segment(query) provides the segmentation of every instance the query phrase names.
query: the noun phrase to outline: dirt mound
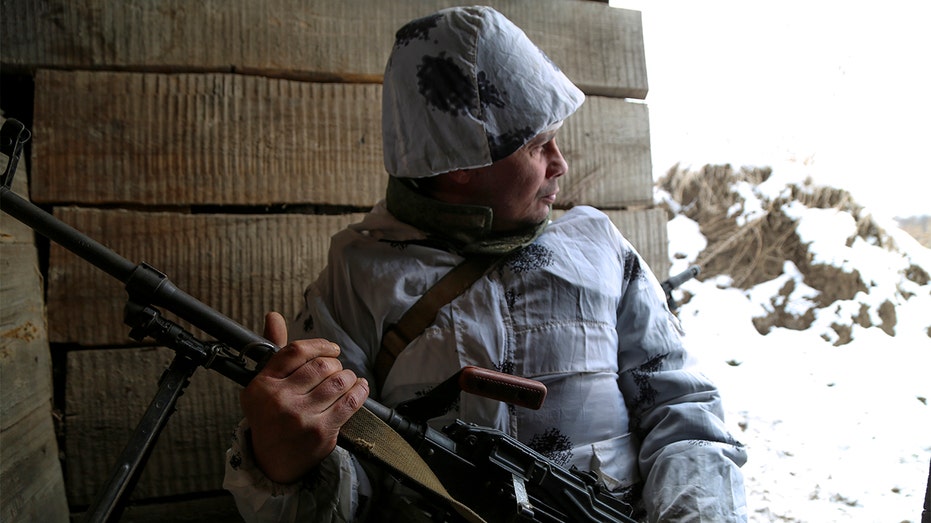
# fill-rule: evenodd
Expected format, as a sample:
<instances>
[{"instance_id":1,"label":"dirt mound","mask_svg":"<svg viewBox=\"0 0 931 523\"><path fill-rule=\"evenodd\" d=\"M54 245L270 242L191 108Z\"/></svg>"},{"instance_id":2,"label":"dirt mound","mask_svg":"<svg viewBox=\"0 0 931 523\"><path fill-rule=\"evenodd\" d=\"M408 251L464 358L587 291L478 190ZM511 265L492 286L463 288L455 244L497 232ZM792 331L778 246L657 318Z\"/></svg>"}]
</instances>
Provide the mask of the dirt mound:
<instances>
[{"instance_id":1,"label":"dirt mound","mask_svg":"<svg viewBox=\"0 0 931 523\"><path fill-rule=\"evenodd\" d=\"M708 243L695 262L702 267L701 280L723 275L730 277L732 287L748 290L760 284L785 277L787 261L797 268L809 293L811 306L802 311L789 299L802 283L787 279L771 299L768 314L754 319L755 327L764 335L776 326L800 330L809 329L816 320L815 310L829 307L835 304L843 320L834 322L823 336L838 345L849 342L853 325L879 328L893 336L896 323L896 305L887 299L877 304L875 300L852 307L851 302L877 285L872 278L866 277L848 263L828 263L817 258L798 233L799 221L795 213L787 211L802 206L809 209L833 209L850 215L855 223L855 231L842 240L848 248L858 242L884 249L895 249L895 242L864 208L856 203L848 192L842 189L816 186L809 180L761 190L774 174L769 167L734 167L726 165L709 165L696 169L674 166L657 184L657 188L669 196L661 202L672 215L681 214L696 222ZM920 267L913 265L902 275L921 286L928 282L928 274ZM900 296L907 299L907 292L899 289Z\"/></svg>"},{"instance_id":2,"label":"dirt mound","mask_svg":"<svg viewBox=\"0 0 931 523\"><path fill-rule=\"evenodd\" d=\"M915 216L903 218L897 218L897 222L899 226L917 240L921 244L926 247L931 248L931 215L924 215L922 216Z\"/></svg>"}]
</instances>

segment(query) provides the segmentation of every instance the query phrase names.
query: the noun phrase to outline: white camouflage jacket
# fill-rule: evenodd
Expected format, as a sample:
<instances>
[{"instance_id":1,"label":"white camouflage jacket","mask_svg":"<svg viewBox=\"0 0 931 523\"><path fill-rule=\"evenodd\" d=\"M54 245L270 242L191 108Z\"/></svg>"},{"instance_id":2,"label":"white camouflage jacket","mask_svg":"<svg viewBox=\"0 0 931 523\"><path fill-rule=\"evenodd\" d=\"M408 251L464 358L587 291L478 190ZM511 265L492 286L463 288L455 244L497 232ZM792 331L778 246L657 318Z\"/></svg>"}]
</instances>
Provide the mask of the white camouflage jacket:
<instances>
[{"instance_id":1,"label":"white camouflage jacket","mask_svg":"<svg viewBox=\"0 0 931 523\"><path fill-rule=\"evenodd\" d=\"M439 428L455 418L502 430L561 464L596 472L609 488L627 496L640 494L649 521L747 521L742 473L738 469L746 460L745 448L726 431L720 397L714 384L690 366L675 317L669 311L659 283L641 258L604 214L590 207L576 207L548 225L533 243L509 255L465 293L441 309L435 322L399 356L381 391L373 391L373 398L391 407L431 388L468 364L540 380L549 390L541 410L514 408L464 393L456 410L434 424ZM333 236L327 267L305 293L305 307L290 330L293 338L324 337L341 345L343 364L375 383L371 368L383 333L435 282L462 260L461 256L423 244L424 233L395 219L381 202L363 221ZM247 521L363 521L381 509L367 506L373 483L351 454L339 447L311 478L298 485L274 485L253 465L243 424L229 449L225 482Z\"/></svg>"}]
</instances>

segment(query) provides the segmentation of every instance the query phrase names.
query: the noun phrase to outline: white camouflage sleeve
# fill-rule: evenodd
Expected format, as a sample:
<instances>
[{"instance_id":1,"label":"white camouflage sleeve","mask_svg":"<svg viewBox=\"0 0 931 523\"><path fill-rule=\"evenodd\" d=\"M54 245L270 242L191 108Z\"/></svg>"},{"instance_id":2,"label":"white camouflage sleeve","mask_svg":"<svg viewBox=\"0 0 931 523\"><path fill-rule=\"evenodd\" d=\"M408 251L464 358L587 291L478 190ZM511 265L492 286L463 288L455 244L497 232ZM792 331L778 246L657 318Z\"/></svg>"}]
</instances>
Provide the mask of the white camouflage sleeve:
<instances>
[{"instance_id":1,"label":"white camouflage sleeve","mask_svg":"<svg viewBox=\"0 0 931 523\"><path fill-rule=\"evenodd\" d=\"M235 430L230 448L227 452L226 468L223 487L232 493L239 511L247 523L258 522L300 522L345 523L357 520L366 507L366 500L369 490L367 477L353 456L347 451L339 447L325 459L317 469L298 483L286 485L275 483L268 479L255 463L249 443L248 427L244 420Z\"/></svg>"},{"instance_id":2,"label":"white camouflage sleeve","mask_svg":"<svg viewBox=\"0 0 931 523\"><path fill-rule=\"evenodd\" d=\"M683 345L677 320L668 309L660 284L633 249L627 244L623 262L626 289L618 312L619 356L622 367L619 382L630 412L630 428L642 441L639 458L641 474L644 479L642 498L651 521L709 521L718 522L747 521L743 476L739 469L746 461L746 449L726 430L719 391L712 382L690 365L690 359Z\"/></svg>"}]
</instances>

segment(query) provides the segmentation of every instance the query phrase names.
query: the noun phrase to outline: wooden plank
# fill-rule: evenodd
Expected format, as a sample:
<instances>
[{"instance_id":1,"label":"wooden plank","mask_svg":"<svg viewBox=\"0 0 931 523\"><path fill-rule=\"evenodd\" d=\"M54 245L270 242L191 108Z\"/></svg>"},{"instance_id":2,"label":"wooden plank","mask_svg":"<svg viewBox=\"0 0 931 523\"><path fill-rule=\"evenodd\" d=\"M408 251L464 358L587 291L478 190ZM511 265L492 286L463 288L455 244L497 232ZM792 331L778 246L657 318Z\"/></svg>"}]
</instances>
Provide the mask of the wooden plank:
<instances>
[{"instance_id":1,"label":"wooden plank","mask_svg":"<svg viewBox=\"0 0 931 523\"><path fill-rule=\"evenodd\" d=\"M37 74L33 184L33 199L44 202L137 203L154 205L308 203L370 206L383 196L386 179L382 158L381 133L381 93L379 85L320 84L232 75L179 75L43 71ZM83 103L75 104L73 97L80 97Z\"/></svg>"},{"instance_id":2,"label":"wooden plank","mask_svg":"<svg viewBox=\"0 0 931 523\"><path fill-rule=\"evenodd\" d=\"M181 289L248 328L261 332L264 314L270 310L278 310L287 316L296 313L304 289L325 265L330 236L350 223L361 220L361 214L329 215L225 215L86 209L71 207L54 209L60 219L102 243L134 263L147 262L166 274ZM121 322L127 296L121 283L59 246L53 245L50 251L47 307L50 340L57 342L72 342L90 346L128 343L128 327Z\"/></svg>"},{"instance_id":3,"label":"wooden plank","mask_svg":"<svg viewBox=\"0 0 931 523\"><path fill-rule=\"evenodd\" d=\"M47 203L179 205L216 204L246 205L311 203L369 207L383 196L385 181L381 137L381 91L378 85L323 84L219 74L155 74L41 71L37 74L33 180L33 199ZM647 105L619 99L593 96L568 121L558 140L572 172L563 180L562 202L612 208L643 205L652 201L652 182Z\"/></svg>"},{"instance_id":4,"label":"wooden plank","mask_svg":"<svg viewBox=\"0 0 931 523\"><path fill-rule=\"evenodd\" d=\"M0 495L0 518L4 523L35 522L66 523L70 520L54 428L50 411L47 407L33 411L16 423L6 426L0 434ZM5 366L2 372L8 372Z\"/></svg>"},{"instance_id":5,"label":"wooden plank","mask_svg":"<svg viewBox=\"0 0 931 523\"><path fill-rule=\"evenodd\" d=\"M5 243L0 243L0 521L67 521L68 511L52 413L51 362L45 324L41 279L38 271L36 249L31 243Z\"/></svg>"},{"instance_id":6,"label":"wooden plank","mask_svg":"<svg viewBox=\"0 0 931 523\"><path fill-rule=\"evenodd\" d=\"M0 244L0 362L2 366L0 385L0 430L5 430L39 408L51 415L52 384L51 379L51 361L45 324L41 279L38 270L36 248L28 244Z\"/></svg>"},{"instance_id":7,"label":"wooden plank","mask_svg":"<svg viewBox=\"0 0 931 523\"><path fill-rule=\"evenodd\" d=\"M556 202L558 206L589 205L604 209L617 209L652 205L653 193L652 162L650 149L649 118L647 105L610 98L590 96L576 114L566 120L557 140L569 166L569 173L560 181L561 191Z\"/></svg>"},{"instance_id":8,"label":"wooden plank","mask_svg":"<svg viewBox=\"0 0 931 523\"><path fill-rule=\"evenodd\" d=\"M297 0L190 2L183 0L148 1L67 0L7 0L0 18L0 43L4 64L33 68L152 70L156 71L226 71L298 79L379 82L397 30L403 23L450 5L449 0L407 0L403 2L384 2L377 0L335 0L308 2ZM589 94L639 98L646 97L647 84L640 13L582 0L493 0L488 3L510 18Z\"/></svg>"},{"instance_id":9,"label":"wooden plank","mask_svg":"<svg viewBox=\"0 0 931 523\"><path fill-rule=\"evenodd\" d=\"M49 521L64 522L69 519L52 411L51 361L45 324L42 284L32 230L4 213L0 213L0 521L9 522ZM14 177L12 187L17 194L28 195L28 186L22 161ZM7 160L4 156L0 161L5 168Z\"/></svg>"},{"instance_id":10,"label":"wooden plank","mask_svg":"<svg viewBox=\"0 0 931 523\"><path fill-rule=\"evenodd\" d=\"M64 415L67 487L68 500L74 505L84 505L94 501L103 484L111 477L114 464L131 436L158 388L158 379L175 354L164 348L151 349L115 349L70 351L67 358L66 402ZM213 492L222 489L226 449L233 429L241 417L238 399L240 386L215 372L198 369L159 438L130 499L136 500L202 492Z\"/></svg>"}]
</instances>

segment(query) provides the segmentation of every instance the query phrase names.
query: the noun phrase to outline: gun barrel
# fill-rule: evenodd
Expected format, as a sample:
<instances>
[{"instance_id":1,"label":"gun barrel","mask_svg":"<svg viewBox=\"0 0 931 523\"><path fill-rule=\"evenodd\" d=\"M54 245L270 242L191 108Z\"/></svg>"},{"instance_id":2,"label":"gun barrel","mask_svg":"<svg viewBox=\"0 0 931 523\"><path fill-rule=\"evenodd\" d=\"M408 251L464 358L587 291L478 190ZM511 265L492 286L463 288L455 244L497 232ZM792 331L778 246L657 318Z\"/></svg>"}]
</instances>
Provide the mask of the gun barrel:
<instances>
[{"instance_id":1,"label":"gun barrel","mask_svg":"<svg viewBox=\"0 0 931 523\"><path fill-rule=\"evenodd\" d=\"M677 288L687 281L698 276L700 273L700 266L696 265L692 265L684 271L667 279L669 290Z\"/></svg>"},{"instance_id":2,"label":"gun barrel","mask_svg":"<svg viewBox=\"0 0 931 523\"><path fill-rule=\"evenodd\" d=\"M135 268L134 264L98 242L76 230L35 205L16 194L9 187L0 187L2 210L42 235L57 243L123 282L127 281Z\"/></svg>"},{"instance_id":3,"label":"gun barrel","mask_svg":"<svg viewBox=\"0 0 931 523\"><path fill-rule=\"evenodd\" d=\"M273 344L176 287L165 275L145 264L134 264L107 247L53 216L49 213L14 193L9 187L3 186L0 190L0 206L2 210L44 236L57 243L125 284L130 295L166 309L212 336L234 348L255 350L259 354L254 359L259 362L278 349Z\"/></svg>"}]
</instances>

